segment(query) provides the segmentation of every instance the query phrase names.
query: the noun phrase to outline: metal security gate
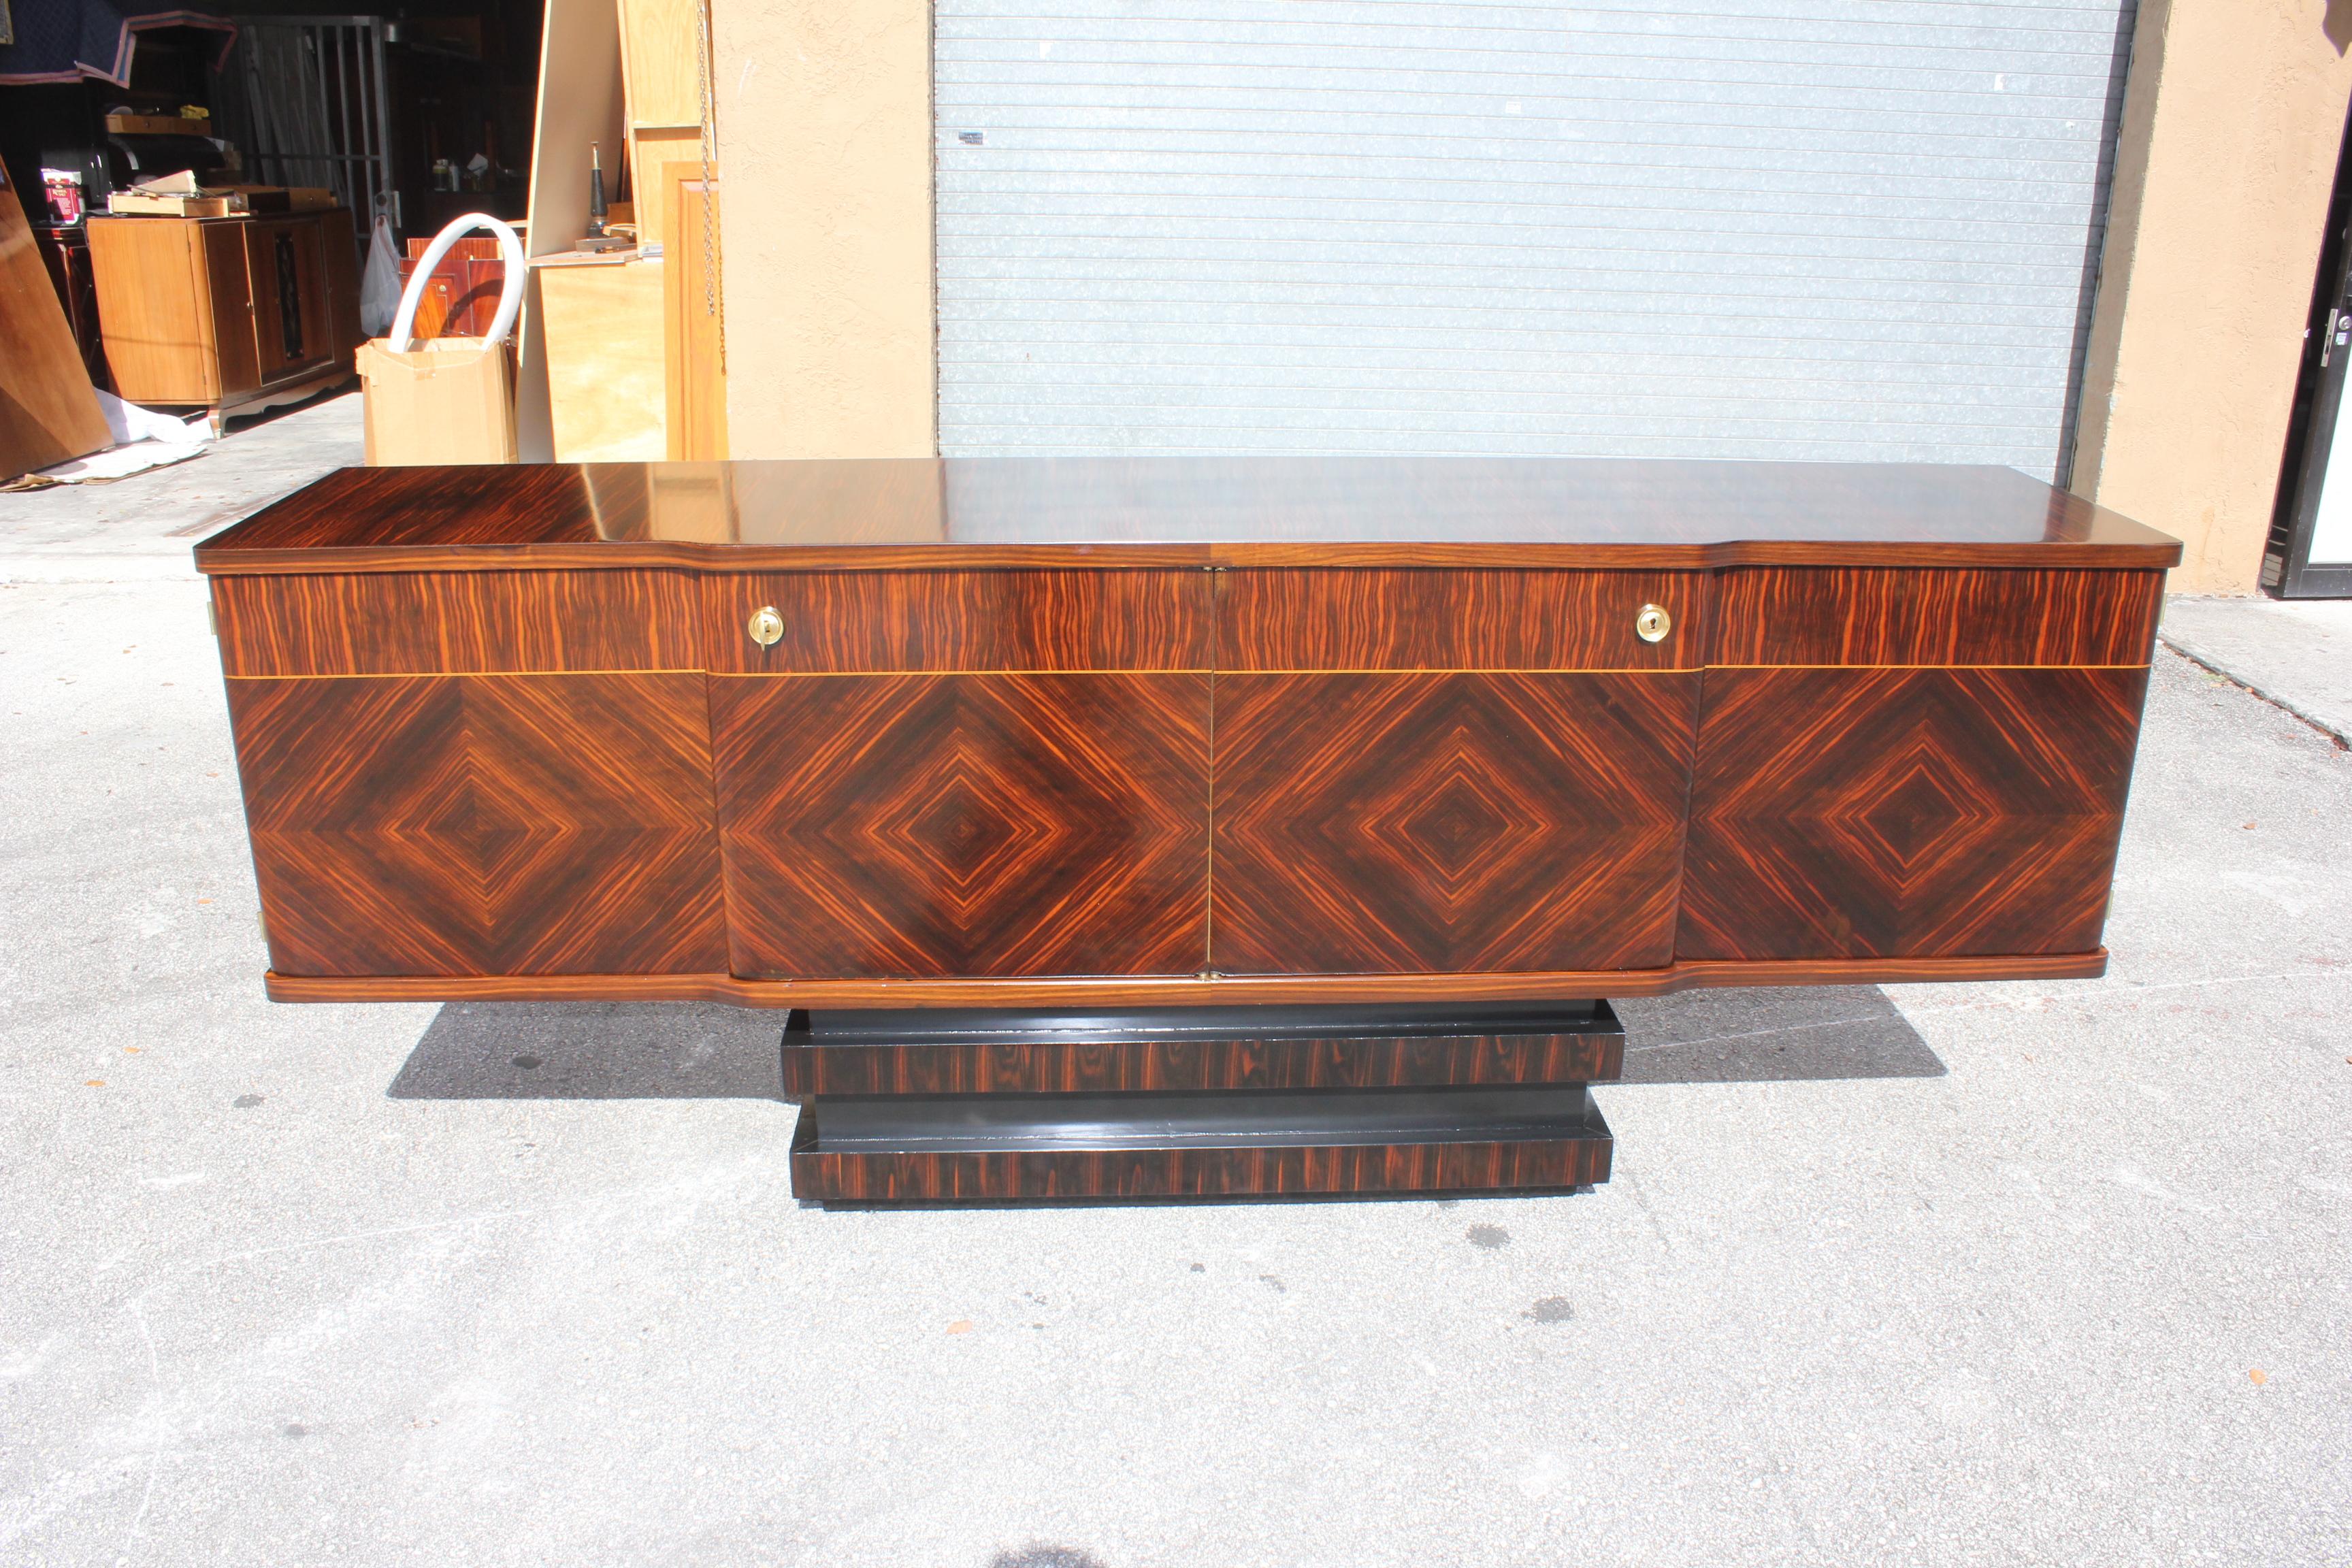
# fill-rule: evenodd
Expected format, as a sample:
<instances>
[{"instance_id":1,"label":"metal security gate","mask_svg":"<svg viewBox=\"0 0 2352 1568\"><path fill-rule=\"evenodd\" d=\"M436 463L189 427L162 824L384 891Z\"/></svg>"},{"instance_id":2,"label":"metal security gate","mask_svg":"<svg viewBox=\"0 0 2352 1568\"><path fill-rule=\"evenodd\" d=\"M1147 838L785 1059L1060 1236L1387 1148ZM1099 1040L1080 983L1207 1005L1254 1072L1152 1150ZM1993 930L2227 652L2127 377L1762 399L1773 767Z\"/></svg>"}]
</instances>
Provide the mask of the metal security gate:
<instances>
[{"instance_id":1,"label":"metal security gate","mask_svg":"<svg viewBox=\"0 0 2352 1568\"><path fill-rule=\"evenodd\" d=\"M353 213L362 248L367 244L372 216L381 211L398 226L402 219L393 176L385 49L387 20L378 16L243 16L235 17L241 36L229 62L230 84L221 97L225 129L241 149L258 177L271 182L328 188Z\"/></svg>"},{"instance_id":2,"label":"metal security gate","mask_svg":"<svg viewBox=\"0 0 2352 1568\"><path fill-rule=\"evenodd\" d=\"M2130 0L1673 0L1645 6L1408 0L937 0L936 63L940 439L945 452L1396 451L1990 462L2063 477L2131 25Z\"/></svg>"}]
</instances>

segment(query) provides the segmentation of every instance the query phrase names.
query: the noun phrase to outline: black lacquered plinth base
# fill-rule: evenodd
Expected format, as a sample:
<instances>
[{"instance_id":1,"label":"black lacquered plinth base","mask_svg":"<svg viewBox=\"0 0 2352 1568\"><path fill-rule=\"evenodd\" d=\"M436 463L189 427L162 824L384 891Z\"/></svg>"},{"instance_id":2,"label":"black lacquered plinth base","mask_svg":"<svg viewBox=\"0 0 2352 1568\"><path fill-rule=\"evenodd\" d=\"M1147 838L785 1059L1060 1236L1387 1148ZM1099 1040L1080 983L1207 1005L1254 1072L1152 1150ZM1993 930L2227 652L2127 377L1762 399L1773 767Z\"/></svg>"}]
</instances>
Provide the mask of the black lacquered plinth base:
<instances>
[{"instance_id":1,"label":"black lacquered plinth base","mask_svg":"<svg viewBox=\"0 0 2352 1568\"><path fill-rule=\"evenodd\" d=\"M999 1010L793 1012L783 1037L783 1086L804 1108L792 1152L794 1194L806 1201L873 1205L1564 1191L1608 1180L1612 1140L1585 1086L1619 1076L1623 1033L1606 1001L1463 1006L1169 1008L1078 1015Z\"/></svg>"}]
</instances>

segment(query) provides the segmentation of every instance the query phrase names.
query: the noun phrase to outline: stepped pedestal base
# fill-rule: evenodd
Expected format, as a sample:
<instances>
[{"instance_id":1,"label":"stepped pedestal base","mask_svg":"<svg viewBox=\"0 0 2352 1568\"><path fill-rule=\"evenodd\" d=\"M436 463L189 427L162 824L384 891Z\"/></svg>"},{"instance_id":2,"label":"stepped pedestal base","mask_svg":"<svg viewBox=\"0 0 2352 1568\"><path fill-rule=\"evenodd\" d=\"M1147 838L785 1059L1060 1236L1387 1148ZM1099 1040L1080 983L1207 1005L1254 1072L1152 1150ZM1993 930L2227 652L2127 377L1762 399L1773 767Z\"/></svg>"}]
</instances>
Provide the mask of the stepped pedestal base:
<instances>
[{"instance_id":1,"label":"stepped pedestal base","mask_svg":"<svg viewBox=\"0 0 2352 1568\"><path fill-rule=\"evenodd\" d=\"M1200 1007L1074 1014L998 1010L793 1012L782 1038L783 1085L803 1109L791 1153L794 1194L803 1200L859 1205L1242 1198L1572 1190L1608 1180L1613 1142L1586 1088L1620 1075L1622 1030L1606 1001L1461 1006Z\"/></svg>"}]
</instances>

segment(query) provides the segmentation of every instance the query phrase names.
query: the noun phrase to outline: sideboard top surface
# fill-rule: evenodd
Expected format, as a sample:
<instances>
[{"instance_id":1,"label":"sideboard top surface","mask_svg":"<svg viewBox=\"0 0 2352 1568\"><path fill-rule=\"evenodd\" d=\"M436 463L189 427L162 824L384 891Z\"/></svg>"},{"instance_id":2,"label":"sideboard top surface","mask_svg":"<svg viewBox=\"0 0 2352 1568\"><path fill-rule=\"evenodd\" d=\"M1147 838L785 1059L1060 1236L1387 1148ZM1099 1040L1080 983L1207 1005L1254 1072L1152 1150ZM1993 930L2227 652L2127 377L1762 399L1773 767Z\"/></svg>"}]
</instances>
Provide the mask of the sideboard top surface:
<instances>
[{"instance_id":1,"label":"sideboard top surface","mask_svg":"<svg viewBox=\"0 0 2352 1568\"><path fill-rule=\"evenodd\" d=\"M1324 565L1699 568L1749 564L2165 568L2181 558L2177 541L2009 468L1977 466L1403 457L1083 457L341 468L199 545L195 561L205 573L510 569L519 565L817 569L1040 566Z\"/></svg>"}]
</instances>

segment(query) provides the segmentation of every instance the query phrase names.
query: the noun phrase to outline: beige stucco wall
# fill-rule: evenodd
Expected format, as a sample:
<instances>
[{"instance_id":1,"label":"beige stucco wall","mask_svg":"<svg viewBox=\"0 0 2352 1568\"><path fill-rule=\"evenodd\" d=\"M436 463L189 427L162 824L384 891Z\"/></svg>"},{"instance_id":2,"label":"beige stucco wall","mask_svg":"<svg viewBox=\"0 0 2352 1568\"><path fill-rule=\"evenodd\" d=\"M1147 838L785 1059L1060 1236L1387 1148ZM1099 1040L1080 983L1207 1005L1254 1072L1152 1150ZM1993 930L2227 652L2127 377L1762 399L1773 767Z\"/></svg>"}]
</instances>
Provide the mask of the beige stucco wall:
<instances>
[{"instance_id":1,"label":"beige stucco wall","mask_svg":"<svg viewBox=\"0 0 2352 1568\"><path fill-rule=\"evenodd\" d=\"M2142 0L2126 90L2107 239L2085 371L2073 486L2079 493L2183 540L2186 556L2168 585L2173 592L2237 595L2254 591L2272 510L2315 270L2352 82L2352 62L2329 36L2322 0Z\"/></svg>"},{"instance_id":2,"label":"beige stucco wall","mask_svg":"<svg viewBox=\"0 0 2352 1568\"><path fill-rule=\"evenodd\" d=\"M929 0L717 0L711 19L717 151L720 173L730 457L930 457L936 449L933 301L931 40Z\"/></svg>"}]
</instances>

